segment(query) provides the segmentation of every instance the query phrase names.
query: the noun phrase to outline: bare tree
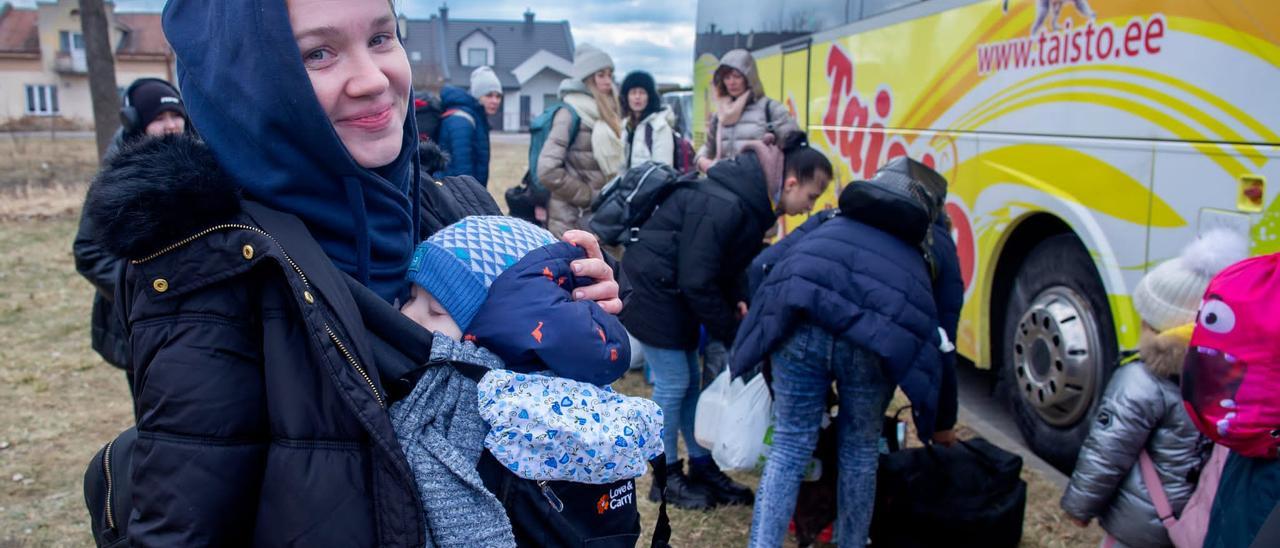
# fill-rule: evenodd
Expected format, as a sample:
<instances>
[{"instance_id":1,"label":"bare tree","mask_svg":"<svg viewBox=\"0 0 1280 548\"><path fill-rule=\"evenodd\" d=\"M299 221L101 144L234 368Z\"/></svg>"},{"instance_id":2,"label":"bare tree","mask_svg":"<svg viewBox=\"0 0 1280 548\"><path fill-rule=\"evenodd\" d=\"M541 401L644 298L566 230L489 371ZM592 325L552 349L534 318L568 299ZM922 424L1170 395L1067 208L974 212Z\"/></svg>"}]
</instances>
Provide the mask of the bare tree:
<instances>
[{"instance_id":1,"label":"bare tree","mask_svg":"<svg viewBox=\"0 0 1280 548\"><path fill-rule=\"evenodd\" d=\"M100 159L104 154L119 124L119 101L110 33L103 0L80 0L80 16L85 45L92 105L94 116L96 139Z\"/></svg>"}]
</instances>

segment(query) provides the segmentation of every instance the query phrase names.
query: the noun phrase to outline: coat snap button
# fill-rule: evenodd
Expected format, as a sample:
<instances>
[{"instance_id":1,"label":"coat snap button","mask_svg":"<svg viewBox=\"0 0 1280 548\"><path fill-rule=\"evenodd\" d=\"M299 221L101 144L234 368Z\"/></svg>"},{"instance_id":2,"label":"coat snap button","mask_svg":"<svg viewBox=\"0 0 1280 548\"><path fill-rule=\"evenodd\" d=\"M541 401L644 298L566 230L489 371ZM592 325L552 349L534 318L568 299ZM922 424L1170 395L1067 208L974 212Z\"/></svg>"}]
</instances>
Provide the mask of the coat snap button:
<instances>
[{"instance_id":1,"label":"coat snap button","mask_svg":"<svg viewBox=\"0 0 1280 548\"><path fill-rule=\"evenodd\" d=\"M304 291L303 296L304 299L307 304L314 304L314 298L312 294L308 291Z\"/></svg>"},{"instance_id":2,"label":"coat snap button","mask_svg":"<svg viewBox=\"0 0 1280 548\"><path fill-rule=\"evenodd\" d=\"M245 244L242 249L242 254L245 260L252 260L255 252L254 248L251 245Z\"/></svg>"},{"instance_id":3,"label":"coat snap button","mask_svg":"<svg viewBox=\"0 0 1280 548\"><path fill-rule=\"evenodd\" d=\"M153 281L153 289L158 293L163 293L167 291L169 287L168 281L162 278L158 278Z\"/></svg>"}]
</instances>

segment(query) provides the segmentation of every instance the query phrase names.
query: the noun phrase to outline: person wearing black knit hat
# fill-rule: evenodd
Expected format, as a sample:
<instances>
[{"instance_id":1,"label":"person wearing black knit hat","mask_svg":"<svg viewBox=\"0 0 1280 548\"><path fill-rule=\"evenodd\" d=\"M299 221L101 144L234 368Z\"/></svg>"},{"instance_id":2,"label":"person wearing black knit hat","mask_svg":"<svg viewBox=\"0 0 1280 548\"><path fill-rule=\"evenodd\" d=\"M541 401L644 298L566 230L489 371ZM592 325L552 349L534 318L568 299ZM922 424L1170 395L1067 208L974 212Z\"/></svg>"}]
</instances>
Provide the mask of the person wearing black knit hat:
<instances>
[{"instance_id":1,"label":"person wearing black knit hat","mask_svg":"<svg viewBox=\"0 0 1280 548\"><path fill-rule=\"evenodd\" d=\"M123 138L127 141L144 136L158 136L188 132L188 118L178 90L171 84L163 80L152 78L144 78L133 82L126 92L121 113Z\"/></svg>"},{"instance_id":2,"label":"person wearing black knit hat","mask_svg":"<svg viewBox=\"0 0 1280 548\"><path fill-rule=\"evenodd\" d=\"M625 77L621 86L620 99L626 127L626 160L624 164L625 169L650 161L670 165L674 164L675 153L674 128L676 120L674 113L669 108L662 105L653 76L645 71L633 71Z\"/></svg>"}]
</instances>

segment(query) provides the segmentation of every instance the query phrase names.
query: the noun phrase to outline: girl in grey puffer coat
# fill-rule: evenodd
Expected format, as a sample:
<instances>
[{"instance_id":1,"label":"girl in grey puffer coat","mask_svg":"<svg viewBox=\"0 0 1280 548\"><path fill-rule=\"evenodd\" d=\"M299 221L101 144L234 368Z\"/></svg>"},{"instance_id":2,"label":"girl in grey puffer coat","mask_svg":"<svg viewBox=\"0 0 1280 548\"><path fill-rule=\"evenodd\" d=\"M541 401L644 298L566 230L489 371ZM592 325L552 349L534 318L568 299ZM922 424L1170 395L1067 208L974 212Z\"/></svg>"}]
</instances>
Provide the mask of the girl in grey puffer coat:
<instances>
[{"instance_id":1,"label":"girl in grey puffer coat","mask_svg":"<svg viewBox=\"0 0 1280 548\"><path fill-rule=\"evenodd\" d=\"M749 141L762 141L765 133L773 133L779 143L785 142L786 134L800 130L785 105L766 96L763 85L757 72L756 62L747 50L738 49L727 52L722 58L713 77L713 106L715 113L707 126L708 136L695 158L698 170L705 172L716 161L735 157Z\"/></svg>"},{"instance_id":2,"label":"girl in grey puffer coat","mask_svg":"<svg viewBox=\"0 0 1280 548\"><path fill-rule=\"evenodd\" d=\"M1144 323L1139 346L1140 360L1118 368L1109 383L1060 505L1072 520L1083 526L1096 516L1104 530L1122 546L1139 547L1171 546L1171 541L1155 509L1138 465L1140 452L1145 451L1151 456L1172 510L1179 515L1195 489L1195 480L1212 447L1197 431L1183 405L1179 381L1193 323L1208 283L1219 270L1247 256L1244 239L1234 233L1211 232L1187 248L1180 257L1163 263L1146 275L1134 290L1133 303Z\"/></svg>"}]
</instances>

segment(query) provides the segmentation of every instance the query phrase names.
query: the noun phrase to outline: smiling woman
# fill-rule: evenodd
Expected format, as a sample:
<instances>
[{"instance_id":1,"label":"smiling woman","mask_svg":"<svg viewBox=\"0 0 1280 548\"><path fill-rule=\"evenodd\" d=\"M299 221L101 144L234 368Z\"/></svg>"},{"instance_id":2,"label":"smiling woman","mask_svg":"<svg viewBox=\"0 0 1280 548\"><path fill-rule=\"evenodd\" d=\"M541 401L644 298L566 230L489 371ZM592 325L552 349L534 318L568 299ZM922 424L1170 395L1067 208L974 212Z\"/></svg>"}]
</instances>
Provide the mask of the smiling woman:
<instances>
[{"instance_id":1,"label":"smiling woman","mask_svg":"<svg viewBox=\"0 0 1280 548\"><path fill-rule=\"evenodd\" d=\"M131 498L106 501L99 540L125 537L134 546L226 545L403 546L512 543L501 508L474 471L485 430L474 401L475 385L452 367L420 368L430 360L431 335L402 316L391 303L408 298L406 271L423 217L468 214L441 193L488 194L466 179L421 189L414 121L408 116L411 77L387 0L169 0L163 18L165 33L178 58L178 79L190 117L204 142L183 135L145 141L113 157L94 183L84 207L99 229L93 238L128 265L118 291L127 306L129 368L135 373L137 443L114 445L112 455L128 455L127 468L101 478L110 487L131 489ZM400 447L386 409L405 393L403 377L411 371L442 390L424 398L422 433L438 441L429 447Z\"/></svg>"},{"instance_id":2,"label":"smiling woman","mask_svg":"<svg viewBox=\"0 0 1280 548\"><path fill-rule=\"evenodd\" d=\"M308 75L317 98L333 125L338 136L351 155L364 168L378 168L390 163L399 155L402 144L401 133L406 114L411 82L410 68L406 54L396 36L396 19L382 2L351 2L347 0L288 0L290 22Z\"/></svg>"},{"instance_id":3,"label":"smiling woman","mask_svg":"<svg viewBox=\"0 0 1280 548\"><path fill-rule=\"evenodd\" d=\"M127 265L116 293L122 298L136 402L136 444L124 435L110 445L113 465L91 468L85 485L131 497L89 497L100 543L126 538L133 546L331 546L514 545L505 512L475 472L486 430L475 402L476 385L453 366L433 362L432 334L403 316L393 304L409 299L408 268L416 240L467 215L498 213L488 193L471 178L427 181L419 166L416 123L408 115L411 77L391 5L384 0L168 0L162 19L166 37L177 56L178 80L191 121L203 139L177 135L143 141L112 157L91 188L84 207L102 247ZM574 262L575 274L604 282L583 288L577 298L595 300L612 313L621 308L617 286L593 238L566 234L591 257ZM400 443L387 409L395 404L415 418L415 441Z\"/></svg>"}]
</instances>

